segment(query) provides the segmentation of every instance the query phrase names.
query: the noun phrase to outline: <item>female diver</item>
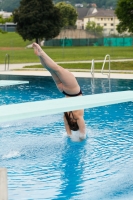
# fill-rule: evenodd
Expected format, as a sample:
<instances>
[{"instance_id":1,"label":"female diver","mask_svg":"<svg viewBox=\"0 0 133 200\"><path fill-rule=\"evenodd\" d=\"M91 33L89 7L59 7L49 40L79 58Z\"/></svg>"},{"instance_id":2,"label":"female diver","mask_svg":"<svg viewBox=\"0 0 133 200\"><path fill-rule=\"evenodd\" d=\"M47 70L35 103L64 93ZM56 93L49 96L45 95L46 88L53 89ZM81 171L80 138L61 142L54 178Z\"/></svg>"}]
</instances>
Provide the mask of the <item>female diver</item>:
<instances>
[{"instance_id":1,"label":"female diver","mask_svg":"<svg viewBox=\"0 0 133 200\"><path fill-rule=\"evenodd\" d=\"M39 57L42 65L50 72L55 83L60 92L61 92L67 97L71 97L82 96L82 92L78 83L76 79L72 73L65 69L60 66L53 61L42 49L37 43L33 43L32 47L33 46L35 54ZM67 134L69 135L67 136L71 136L72 134L71 130L75 131L79 130L79 139L81 139L82 140L86 138L85 127L85 122L83 117L84 113L84 110L76 110L74 111L65 112L64 115L64 122Z\"/></svg>"}]
</instances>

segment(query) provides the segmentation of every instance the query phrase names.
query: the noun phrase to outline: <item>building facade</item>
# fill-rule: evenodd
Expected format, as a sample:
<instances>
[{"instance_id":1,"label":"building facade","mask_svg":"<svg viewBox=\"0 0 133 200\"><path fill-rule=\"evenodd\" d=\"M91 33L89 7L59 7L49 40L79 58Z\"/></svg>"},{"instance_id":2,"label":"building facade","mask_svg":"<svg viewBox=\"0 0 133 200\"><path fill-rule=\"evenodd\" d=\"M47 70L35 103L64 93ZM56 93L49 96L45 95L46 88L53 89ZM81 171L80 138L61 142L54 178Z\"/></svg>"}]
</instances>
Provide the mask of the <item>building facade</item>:
<instances>
[{"instance_id":1,"label":"building facade","mask_svg":"<svg viewBox=\"0 0 133 200\"><path fill-rule=\"evenodd\" d=\"M7 12L2 10L1 9L0 14L3 18L8 18L12 16L12 12Z\"/></svg>"},{"instance_id":2,"label":"building facade","mask_svg":"<svg viewBox=\"0 0 133 200\"><path fill-rule=\"evenodd\" d=\"M77 29L85 29L87 24L87 23L92 21L99 25L103 27L103 32L104 36L107 36L113 34L118 35L117 26L119 23L119 21L117 17L114 12L114 10L108 9L89 8L77 8L78 18L76 23L77 27Z\"/></svg>"}]
</instances>

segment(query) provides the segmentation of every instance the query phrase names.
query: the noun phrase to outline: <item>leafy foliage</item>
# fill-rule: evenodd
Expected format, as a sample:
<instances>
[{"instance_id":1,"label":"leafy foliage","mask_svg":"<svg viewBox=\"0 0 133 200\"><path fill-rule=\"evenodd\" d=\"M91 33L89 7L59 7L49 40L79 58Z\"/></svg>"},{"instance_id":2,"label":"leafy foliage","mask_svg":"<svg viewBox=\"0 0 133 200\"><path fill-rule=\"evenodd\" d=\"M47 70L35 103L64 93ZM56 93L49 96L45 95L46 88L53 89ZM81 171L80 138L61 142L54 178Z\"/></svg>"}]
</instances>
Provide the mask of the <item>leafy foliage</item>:
<instances>
[{"instance_id":1,"label":"leafy foliage","mask_svg":"<svg viewBox=\"0 0 133 200\"><path fill-rule=\"evenodd\" d=\"M103 27L99 25L98 25L93 21L91 21L87 23L86 28L87 31L93 34L97 34L97 35L101 36L103 31Z\"/></svg>"},{"instance_id":2,"label":"leafy foliage","mask_svg":"<svg viewBox=\"0 0 133 200\"><path fill-rule=\"evenodd\" d=\"M122 33L126 31L133 33L133 1L129 0L119 0L116 8L115 12L117 16L120 21L120 22L117 27L118 32L121 33Z\"/></svg>"},{"instance_id":3,"label":"leafy foliage","mask_svg":"<svg viewBox=\"0 0 133 200\"><path fill-rule=\"evenodd\" d=\"M1 29L0 28L0 33L3 33L1 34L7 33L7 32Z\"/></svg>"},{"instance_id":4,"label":"leafy foliage","mask_svg":"<svg viewBox=\"0 0 133 200\"><path fill-rule=\"evenodd\" d=\"M12 16L8 18L3 18L2 14L1 16L0 14L0 22L1 24L5 24L7 22L12 22L13 21L13 17ZM7 33L7 32L1 29L0 28L0 33L3 33L1 34L6 33Z\"/></svg>"},{"instance_id":5,"label":"leafy foliage","mask_svg":"<svg viewBox=\"0 0 133 200\"><path fill-rule=\"evenodd\" d=\"M13 14L13 19L14 23L17 23L17 32L22 36L24 40L31 40L36 39L36 41L37 43L39 38L40 39L45 38L46 40L54 37L58 35L60 31L62 23L61 24L61 19L59 11L59 9L53 5L52 0L21 0L19 8L14 11Z\"/></svg>"},{"instance_id":6,"label":"leafy foliage","mask_svg":"<svg viewBox=\"0 0 133 200\"><path fill-rule=\"evenodd\" d=\"M103 8L107 8L112 7L113 9L116 5L117 0L69 0L69 2L73 5L80 3L78 4L85 4L83 5L87 4L86 5L94 3L98 6L96 7ZM54 0L56 3L61 1L59 0Z\"/></svg>"},{"instance_id":7,"label":"leafy foliage","mask_svg":"<svg viewBox=\"0 0 133 200\"><path fill-rule=\"evenodd\" d=\"M13 20L13 16L12 16L8 18L3 18L2 14L1 16L0 14L0 22L1 24L5 24L7 22L12 22Z\"/></svg>"},{"instance_id":8,"label":"leafy foliage","mask_svg":"<svg viewBox=\"0 0 133 200\"><path fill-rule=\"evenodd\" d=\"M76 10L72 5L68 4L67 4L64 2L60 2L56 4L56 7L59 8L62 21L62 25L63 27L74 26L76 22L77 18L77 14Z\"/></svg>"}]
</instances>

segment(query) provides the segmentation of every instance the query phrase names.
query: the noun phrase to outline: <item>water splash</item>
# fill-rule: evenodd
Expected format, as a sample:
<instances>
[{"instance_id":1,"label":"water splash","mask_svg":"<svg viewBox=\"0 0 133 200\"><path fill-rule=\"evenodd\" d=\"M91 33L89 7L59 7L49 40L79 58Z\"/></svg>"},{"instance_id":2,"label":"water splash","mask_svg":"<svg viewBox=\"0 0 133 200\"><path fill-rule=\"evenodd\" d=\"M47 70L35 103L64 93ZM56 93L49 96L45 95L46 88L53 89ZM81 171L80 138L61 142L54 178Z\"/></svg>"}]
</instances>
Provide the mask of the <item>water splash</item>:
<instances>
[{"instance_id":1,"label":"water splash","mask_svg":"<svg viewBox=\"0 0 133 200\"><path fill-rule=\"evenodd\" d=\"M8 153L3 155L2 158L3 159L12 159L20 157L21 155L19 151L11 151Z\"/></svg>"}]
</instances>

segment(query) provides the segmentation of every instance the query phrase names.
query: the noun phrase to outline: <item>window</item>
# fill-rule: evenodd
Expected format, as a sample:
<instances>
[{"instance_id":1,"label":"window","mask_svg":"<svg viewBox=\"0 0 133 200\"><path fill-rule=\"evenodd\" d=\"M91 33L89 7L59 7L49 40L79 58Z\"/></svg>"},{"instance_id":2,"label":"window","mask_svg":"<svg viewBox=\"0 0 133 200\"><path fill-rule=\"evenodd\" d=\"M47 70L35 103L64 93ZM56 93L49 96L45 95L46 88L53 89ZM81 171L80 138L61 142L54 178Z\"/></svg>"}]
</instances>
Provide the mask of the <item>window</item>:
<instances>
[{"instance_id":1,"label":"window","mask_svg":"<svg viewBox=\"0 0 133 200\"><path fill-rule=\"evenodd\" d=\"M97 23L98 27L100 24L101 23Z\"/></svg>"},{"instance_id":2,"label":"window","mask_svg":"<svg viewBox=\"0 0 133 200\"><path fill-rule=\"evenodd\" d=\"M106 22L104 25L105 26L107 26Z\"/></svg>"},{"instance_id":3,"label":"window","mask_svg":"<svg viewBox=\"0 0 133 200\"><path fill-rule=\"evenodd\" d=\"M110 19L113 21L113 18Z\"/></svg>"},{"instance_id":4,"label":"window","mask_svg":"<svg viewBox=\"0 0 133 200\"><path fill-rule=\"evenodd\" d=\"M111 26L115 25L113 24L112 22Z\"/></svg>"},{"instance_id":5,"label":"window","mask_svg":"<svg viewBox=\"0 0 133 200\"><path fill-rule=\"evenodd\" d=\"M111 31L114 31L114 29L111 29Z\"/></svg>"},{"instance_id":6,"label":"window","mask_svg":"<svg viewBox=\"0 0 133 200\"><path fill-rule=\"evenodd\" d=\"M100 19L103 20L103 18Z\"/></svg>"}]
</instances>

